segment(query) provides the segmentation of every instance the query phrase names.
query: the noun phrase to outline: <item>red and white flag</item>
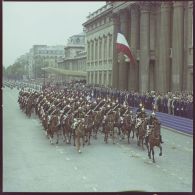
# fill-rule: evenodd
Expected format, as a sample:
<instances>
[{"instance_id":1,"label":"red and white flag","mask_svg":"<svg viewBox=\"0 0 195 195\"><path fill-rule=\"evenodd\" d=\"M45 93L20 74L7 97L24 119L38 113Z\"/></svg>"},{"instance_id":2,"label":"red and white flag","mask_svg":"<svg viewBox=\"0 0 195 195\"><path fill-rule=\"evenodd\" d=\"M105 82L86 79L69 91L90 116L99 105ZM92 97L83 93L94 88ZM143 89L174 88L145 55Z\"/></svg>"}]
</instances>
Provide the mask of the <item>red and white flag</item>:
<instances>
[{"instance_id":1,"label":"red and white flag","mask_svg":"<svg viewBox=\"0 0 195 195\"><path fill-rule=\"evenodd\" d=\"M123 34L119 33L117 35L117 40L116 45L118 52L121 52L125 54L125 56L126 54L132 64L136 64L136 61L134 57L133 56L127 41Z\"/></svg>"}]
</instances>

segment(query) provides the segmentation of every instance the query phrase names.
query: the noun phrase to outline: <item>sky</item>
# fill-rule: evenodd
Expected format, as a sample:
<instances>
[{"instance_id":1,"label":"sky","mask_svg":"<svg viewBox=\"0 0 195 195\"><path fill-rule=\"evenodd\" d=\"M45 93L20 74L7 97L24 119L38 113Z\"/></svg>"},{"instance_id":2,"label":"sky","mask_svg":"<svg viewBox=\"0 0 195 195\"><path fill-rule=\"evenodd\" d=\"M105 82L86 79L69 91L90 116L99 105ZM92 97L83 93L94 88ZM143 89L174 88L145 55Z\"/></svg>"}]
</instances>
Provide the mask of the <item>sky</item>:
<instances>
[{"instance_id":1,"label":"sky","mask_svg":"<svg viewBox=\"0 0 195 195\"><path fill-rule=\"evenodd\" d=\"M13 64L17 58L29 51L32 46L36 44L57 45L66 45L69 37L76 34L83 32L83 28L82 24L87 20L87 16L101 7L107 3L104 1L74 1L54 2L3 2L3 66L7 67Z\"/></svg>"}]
</instances>

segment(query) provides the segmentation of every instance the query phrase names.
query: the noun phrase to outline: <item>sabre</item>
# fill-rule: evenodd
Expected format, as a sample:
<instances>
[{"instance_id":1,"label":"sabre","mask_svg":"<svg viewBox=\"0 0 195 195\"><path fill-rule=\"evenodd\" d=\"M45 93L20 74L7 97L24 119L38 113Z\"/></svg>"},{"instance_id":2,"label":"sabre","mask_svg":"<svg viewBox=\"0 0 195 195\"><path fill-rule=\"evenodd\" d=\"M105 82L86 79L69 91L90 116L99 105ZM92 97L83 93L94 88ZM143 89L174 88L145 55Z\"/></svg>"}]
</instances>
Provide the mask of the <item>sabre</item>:
<instances>
[{"instance_id":1,"label":"sabre","mask_svg":"<svg viewBox=\"0 0 195 195\"><path fill-rule=\"evenodd\" d=\"M101 100L103 101L100 101L98 105L92 110L96 111L94 110L105 100Z\"/></svg>"},{"instance_id":2,"label":"sabre","mask_svg":"<svg viewBox=\"0 0 195 195\"><path fill-rule=\"evenodd\" d=\"M119 105L118 103L113 109L113 112Z\"/></svg>"}]
</instances>

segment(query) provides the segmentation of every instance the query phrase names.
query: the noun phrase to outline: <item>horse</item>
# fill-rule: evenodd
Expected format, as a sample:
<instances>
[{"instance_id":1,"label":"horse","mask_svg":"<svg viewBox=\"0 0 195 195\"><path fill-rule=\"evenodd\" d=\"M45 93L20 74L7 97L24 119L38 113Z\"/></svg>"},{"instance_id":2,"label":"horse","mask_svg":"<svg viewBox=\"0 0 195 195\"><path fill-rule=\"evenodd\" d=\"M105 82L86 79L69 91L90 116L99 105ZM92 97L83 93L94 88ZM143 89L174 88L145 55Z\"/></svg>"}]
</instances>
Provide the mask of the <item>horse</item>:
<instances>
[{"instance_id":1,"label":"horse","mask_svg":"<svg viewBox=\"0 0 195 195\"><path fill-rule=\"evenodd\" d=\"M159 156L162 156L162 147L160 141L160 129L161 127L159 121L154 121L152 124L153 126L151 130L151 132L148 136L148 142L147 140L146 144L148 151L148 156L150 160L151 158L151 153L152 151L153 159L153 163L155 163L154 154L154 147L156 146L160 148L160 151Z\"/></svg>"},{"instance_id":2,"label":"horse","mask_svg":"<svg viewBox=\"0 0 195 195\"><path fill-rule=\"evenodd\" d=\"M147 125L147 119L145 118L143 119L142 119L141 123L137 128L136 126L137 132L136 131L137 141L137 145L140 146L140 141L142 145L142 149L144 149L143 142L145 137Z\"/></svg>"},{"instance_id":3,"label":"horse","mask_svg":"<svg viewBox=\"0 0 195 195\"><path fill-rule=\"evenodd\" d=\"M75 130L75 135L74 139L76 139L76 144L78 152L81 153L81 149L80 148L81 144L80 139L82 139L82 144L84 148L85 142L84 138L85 136L85 123L84 125L85 119L83 118L81 119L79 119L78 124Z\"/></svg>"},{"instance_id":4,"label":"horse","mask_svg":"<svg viewBox=\"0 0 195 195\"><path fill-rule=\"evenodd\" d=\"M50 140L50 143L53 144L53 141L54 133L58 134L57 135L57 139L56 144L58 144L59 138L59 129L60 131L58 124L58 120L59 120L57 115L52 115L51 117L50 124L48 126L47 134Z\"/></svg>"},{"instance_id":5,"label":"horse","mask_svg":"<svg viewBox=\"0 0 195 195\"><path fill-rule=\"evenodd\" d=\"M105 143L108 143L108 139L109 133L111 137L112 135L113 144L115 144L115 140L114 142L115 137L114 124L114 116L115 115L111 114L107 116L104 127L104 132L105 136L104 139Z\"/></svg>"},{"instance_id":6,"label":"horse","mask_svg":"<svg viewBox=\"0 0 195 195\"><path fill-rule=\"evenodd\" d=\"M118 130L118 135L120 135L121 125L122 125L120 119L120 112L114 111L113 110L114 118L114 128L117 128Z\"/></svg>"},{"instance_id":7,"label":"horse","mask_svg":"<svg viewBox=\"0 0 195 195\"><path fill-rule=\"evenodd\" d=\"M94 121L93 132L93 136L96 140L97 138L97 133L102 123L102 117L103 119L101 111L96 111L93 116L94 116Z\"/></svg>"},{"instance_id":8,"label":"horse","mask_svg":"<svg viewBox=\"0 0 195 195\"><path fill-rule=\"evenodd\" d=\"M123 122L121 126L121 132L124 138L126 134L127 135L128 141L129 145L130 144L129 137L130 139L131 125L131 120L130 116L127 115L123 118Z\"/></svg>"},{"instance_id":9,"label":"horse","mask_svg":"<svg viewBox=\"0 0 195 195\"><path fill-rule=\"evenodd\" d=\"M73 117L70 113L66 118L64 118L62 122L63 136L65 142L65 139L67 143L69 144L71 143L71 139L72 133L74 138L75 134L74 136L74 130L72 129ZM74 147L75 145L75 140L74 142Z\"/></svg>"},{"instance_id":10,"label":"horse","mask_svg":"<svg viewBox=\"0 0 195 195\"><path fill-rule=\"evenodd\" d=\"M93 121L93 117L94 116L90 115L86 118L85 123L85 142L89 143L87 144L90 145L90 139L94 125Z\"/></svg>"}]
</instances>

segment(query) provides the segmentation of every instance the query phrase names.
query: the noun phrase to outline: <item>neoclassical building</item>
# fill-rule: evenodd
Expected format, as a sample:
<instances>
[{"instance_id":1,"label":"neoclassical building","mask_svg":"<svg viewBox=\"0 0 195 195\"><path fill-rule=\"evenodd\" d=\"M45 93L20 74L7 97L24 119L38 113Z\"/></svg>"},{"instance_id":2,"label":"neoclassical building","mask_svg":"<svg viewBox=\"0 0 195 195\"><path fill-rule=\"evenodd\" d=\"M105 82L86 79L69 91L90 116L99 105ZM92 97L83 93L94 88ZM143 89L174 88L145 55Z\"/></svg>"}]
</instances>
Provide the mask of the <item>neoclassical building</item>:
<instances>
[{"instance_id":1,"label":"neoclassical building","mask_svg":"<svg viewBox=\"0 0 195 195\"><path fill-rule=\"evenodd\" d=\"M86 35L87 60L87 64L86 68L87 74L87 82L91 84L98 84L107 86L111 86L112 84L112 75L113 53L113 33L112 10L112 5L110 4L106 4L106 5L102 7L88 16L86 21L83 25L85 29Z\"/></svg>"},{"instance_id":2,"label":"neoclassical building","mask_svg":"<svg viewBox=\"0 0 195 195\"><path fill-rule=\"evenodd\" d=\"M56 73L56 77L55 80L59 82L74 80L81 80L85 79L86 81L86 49L85 38L85 34L84 32L77 35L74 35L69 38L68 41L67 45L64 48L64 57L58 61L58 65L56 69L52 69L53 72Z\"/></svg>"},{"instance_id":3,"label":"neoclassical building","mask_svg":"<svg viewBox=\"0 0 195 195\"><path fill-rule=\"evenodd\" d=\"M192 90L193 88L193 27L193 1L168 1L164 2L154 1L108 1L104 7L89 15L87 22L83 23L86 29L87 49L87 74L89 83L101 83L110 84L115 88L131 90L142 92L149 90L154 90L163 92L172 91ZM120 53L116 52L116 40L118 32L123 33L126 38L137 61L137 65L132 64ZM111 75L106 77L102 77L102 71L111 73Z\"/></svg>"}]
</instances>

